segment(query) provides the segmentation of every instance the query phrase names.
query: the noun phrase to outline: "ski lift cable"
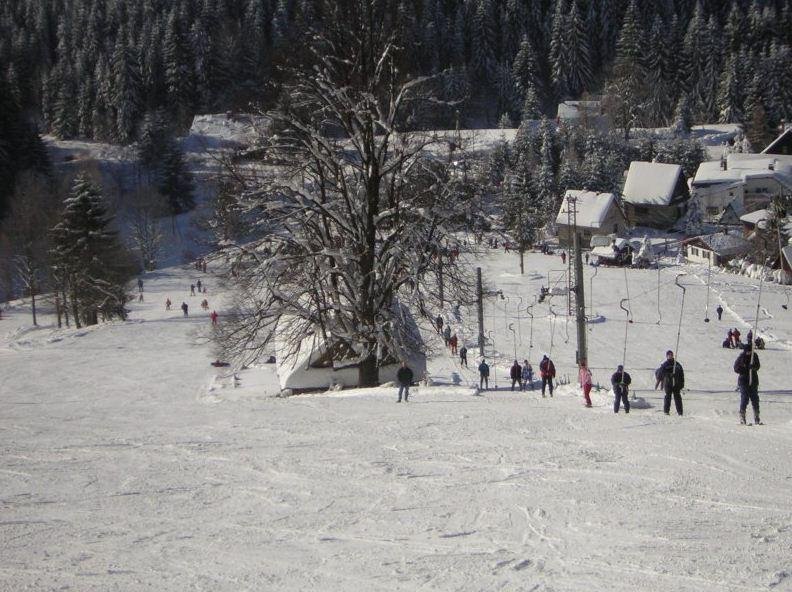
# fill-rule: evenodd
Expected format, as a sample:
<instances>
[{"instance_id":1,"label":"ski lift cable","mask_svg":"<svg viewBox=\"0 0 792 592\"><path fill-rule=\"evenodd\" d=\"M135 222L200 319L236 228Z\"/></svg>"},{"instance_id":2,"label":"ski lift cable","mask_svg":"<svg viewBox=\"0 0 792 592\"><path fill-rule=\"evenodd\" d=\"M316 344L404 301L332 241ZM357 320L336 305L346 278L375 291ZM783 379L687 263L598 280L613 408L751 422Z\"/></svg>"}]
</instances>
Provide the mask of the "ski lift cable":
<instances>
[{"instance_id":1,"label":"ski lift cable","mask_svg":"<svg viewBox=\"0 0 792 592\"><path fill-rule=\"evenodd\" d=\"M657 324L660 325L662 320L662 315L660 301L661 288L661 284L660 280L661 270L658 263L657 272L657 307L658 317Z\"/></svg>"},{"instance_id":2,"label":"ski lift cable","mask_svg":"<svg viewBox=\"0 0 792 592\"><path fill-rule=\"evenodd\" d=\"M750 370L751 365L752 367L755 351L753 340L756 339L758 332L758 326L761 303L762 291L765 275L764 270L760 275L759 292L757 298L757 302L754 325L753 324L752 338L748 345L750 347L751 355L749 365L749 376L748 383L751 384L753 374ZM765 266L767 266L772 258L768 257L765 262Z\"/></svg>"},{"instance_id":3,"label":"ski lift cable","mask_svg":"<svg viewBox=\"0 0 792 592\"><path fill-rule=\"evenodd\" d=\"M679 278L687 274L684 272L678 274L675 279L675 283L682 291L682 300L680 310L678 328L676 343L674 353L674 367L672 373L672 385L674 384L675 378L675 371L679 355L679 346L684 306L686 291L686 287L679 283Z\"/></svg>"},{"instance_id":4,"label":"ski lift cable","mask_svg":"<svg viewBox=\"0 0 792 592\"><path fill-rule=\"evenodd\" d=\"M623 343L623 351L622 366L626 366L627 339L628 335L628 330L629 322L631 322L631 314L630 310L623 304L630 301L627 298L621 300L620 304L620 308L625 311L626 315L625 324L625 329Z\"/></svg>"}]
</instances>

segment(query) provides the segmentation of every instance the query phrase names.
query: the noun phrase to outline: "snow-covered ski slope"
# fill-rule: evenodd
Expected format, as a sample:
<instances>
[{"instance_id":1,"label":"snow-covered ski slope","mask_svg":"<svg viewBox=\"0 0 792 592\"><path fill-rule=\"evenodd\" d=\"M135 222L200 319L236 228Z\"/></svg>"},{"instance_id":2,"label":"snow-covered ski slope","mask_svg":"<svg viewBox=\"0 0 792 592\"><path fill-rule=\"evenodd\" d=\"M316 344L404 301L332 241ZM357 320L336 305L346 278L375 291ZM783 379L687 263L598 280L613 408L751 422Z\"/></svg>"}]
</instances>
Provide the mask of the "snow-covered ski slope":
<instances>
[{"instance_id":1,"label":"snow-covered ski slope","mask_svg":"<svg viewBox=\"0 0 792 592\"><path fill-rule=\"evenodd\" d=\"M551 351L560 375L574 376L575 323L566 324L564 296L534 306L533 349L526 307L561 262L558 256L529 254L521 277L516 255L492 251L480 260L486 281L508 298L488 298L486 330L494 338L496 391L474 394L476 351L470 351L471 370L461 369L430 330L426 338L438 350L429 363L433 386L414 388L409 404L396 404L394 387L277 399L272 365L234 373L210 367L209 319L187 286L199 278L208 284L210 309L223 310L216 276L175 268L145 275L145 303L133 302L131 320L85 329L54 329L47 314L40 329L31 330L28 309L19 302L4 313L0 332L0 590L158 591L391 590L702 591L792 589L792 388L789 383L792 340L792 311L781 286L764 285L759 327L769 344L761 355L762 426L738 426L733 351L719 347L729 325L745 332L756 311L757 280L715 273L711 282L709 323L705 323L706 269L668 266L659 272L652 270L627 271L634 323L628 326L626 364L638 397L630 414L613 415L606 390L593 392L594 408L586 409L575 385L559 386L553 398L504 390L516 334L519 360L529 357L536 369L542 351ZM626 314L618 306L627 293L624 270L600 268L593 280L593 308L589 336L595 383L605 384L622 357ZM682 293L673 283L680 269L688 272L678 359L686 370L685 416L664 416L651 371L675 345ZM450 308L444 314L471 345L475 334L474 310L463 306L456 322ZM188 319L178 309L183 299L191 306ZM719 301L726 311L720 323L714 310ZM166 296L173 301L173 311L164 311ZM559 315L552 330L550 307ZM593 268L585 269L587 292Z\"/></svg>"}]
</instances>

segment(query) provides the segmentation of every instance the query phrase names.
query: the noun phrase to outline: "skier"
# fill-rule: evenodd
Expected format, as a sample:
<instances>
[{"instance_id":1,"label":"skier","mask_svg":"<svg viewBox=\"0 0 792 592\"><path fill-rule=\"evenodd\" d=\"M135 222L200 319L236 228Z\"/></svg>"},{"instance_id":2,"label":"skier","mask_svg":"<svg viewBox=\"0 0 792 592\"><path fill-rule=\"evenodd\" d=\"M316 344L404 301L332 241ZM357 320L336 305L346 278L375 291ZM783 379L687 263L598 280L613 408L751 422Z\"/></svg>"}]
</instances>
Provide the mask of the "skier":
<instances>
[{"instance_id":1,"label":"skier","mask_svg":"<svg viewBox=\"0 0 792 592\"><path fill-rule=\"evenodd\" d=\"M406 361L403 361L397 373L397 378L399 385L398 398L397 402L400 403L402 399L402 394L404 394L404 401L407 403L409 395L409 388L413 381L413 371L408 366Z\"/></svg>"},{"instance_id":2,"label":"skier","mask_svg":"<svg viewBox=\"0 0 792 592\"><path fill-rule=\"evenodd\" d=\"M166 304L166 309L167 311L171 310L172 303L170 299L168 297L166 300L165 306Z\"/></svg>"},{"instance_id":3,"label":"skier","mask_svg":"<svg viewBox=\"0 0 792 592\"><path fill-rule=\"evenodd\" d=\"M188 306L186 302L183 302L181 306L182 312L183 310L183 314L186 318L188 315Z\"/></svg>"},{"instance_id":4,"label":"skier","mask_svg":"<svg viewBox=\"0 0 792 592\"><path fill-rule=\"evenodd\" d=\"M510 377L512 382L511 386L511 390L514 391L515 383L518 387L518 390L522 391L522 369L517 360L513 360L515 361L510 369Z\"/></svg>"},{"instance_id":5,"label":"skier","mask_svg":"<svg viewBox=\"0 0 792 592\"><path fill-rule=\"evenodd\" d=\"M208 301L207 299L203 299L201 303L201 307L204 311L208 310L209 304L208 306Z\"/></svg>"},{"instance_id":6,"label":"skier","mask_svg":"<svg viewBox=\"0 0 792 592\"><path fill-rule=\"evenodd\" d=\"M736 348L741 346L741 341L740 339L741 335L740 331L736 328L733 329L733 333L734 347Z\"/></svg>"},{"instance_id":7,"label":"skier","mask_svg":"<svg viewBox=\"0 0 792 592\"><path fill-rule=\"evenodd\" d=\"M137 283L138 283L139 292L143 293L143 282L141 278L139 278Z\"/></svg>"},{"instance_id":8,"label":"skier","mask_svg":"<svg viewBox=\"0 0 792 592\"><path fill-rule=\"evenodd\" d=\"M452 355L457 355L458 338L456 334L454 333L449 340L449 343Z\"/></svg>"},{"instance_id":9,"label":"skier","mask_svg":"<svg viewBox=\"0 0 792 592\"><path fill-rule=\"evenodd\" d=\"M218 316L219 316L217 312L213 310L210 316L211 321L212 325L217 325L218 321Z\"/></svg>"},{"instance_id":10,"label":"skier","mask_svg":"<svg viewBox=\"0 0 792 592\"><path fill-rule=\"evenodd\" d=\"M439 334L442 332L443 324L443 320L442 316L438 315L435 321L437 333Z\"/></svg>"},{"instance_id":11,"label":"skier","mask_svg":"<svg viewBox=\"0 0 792 592\"><path fill-rule=\"evenodd\" d=\"M550 398L553 396L553 388L554 390L553 379L556 374L554 365L548 354L544 354L539 366L540 372L540 376L542 380L542 396L545 397L545 388L549 385Z\"/></svg>"},{"instance_id":12,"label":"skier","mask_svg":"<svg viewBox=\"0 0 792 592\"><path fill-rule=\"evenodd\" d=\"M620 403L623 403L625 413L629 413L630 409L630 405L628 397L629 390L629 386L631 383L631 378L629 374L624 371L623 365L618 365L616 371L611 378L611 383L613 387L614 395L614 414L619 412Z\"/></svg>"},{"instance_id":13,"label":"skier","mask_svg":"<svg viewBox=\"0 0 792 592\"><path fill-rule=\"evenodd\" d=\"M563 251L561 253L562 264L566 264L566 253L567 252Z\"/></svg>"},{"instance_id":14,"label":"skier","mask_svg":"<svg viewBox=\"0 0 792 592\"><path fill-rule=\"evenodd\" d=\"M142 291L140 293L139 291L138 302L144 302L144 295Z\"/></svg>"},{"instance_id":15,"label":"skier","mask_svg":"<svg viewBox=\"0 0 792 592\"><path fill-rule=\"evenodd\" d=\"M679 416L683 415L683 405L681 395L681 391L684 387L684 372L682 366L675 360L673 351L669 350L666 353L666 359L656 371L655 375L658 381L655 388L662 383L665 392L664 405L664 414L669 415L672 396L674 400L676 410Z\"/></svg>"},{"instance_id":16,"label":"skier","mask_svg":"<svg viewBox=\"0 0 792 592\"><path fill-rule=\"evenodd\" d=\"M468 367L467 356L467 349L463 344L463 348L459 349L460 364L466 366L464 367Z\"/></svg>"},{"instance_id":17,"label":"skier","mask_svg":"<svg viewBox=\"0 0 792 592\"><path fill-rule=\"evenodd\" d=\"M753 338L753 332L750 328L746 336L746 344L745 349L749 348L754 343Z\"/></svg>"},{"instance_id":18,"label":"skier","mask_svg":"<svg viewBox=\"0 0 792 592\"><path fill-rule=\"evenodd\" d=\"M589 260L590 256L588 252L586 252L585 255L585 264L587 265L589 264Z\"/></svg>"},{"instance_id":19,"label":"skier","mask_svg":"<svg viewBox=\"0 0 792 592\"><path fill-rule=\"evenodd\" d=\"M200 294L202 290L202 283L200 279L196 282L197 289Z\"/></svg>"},{"instance_id":20,"label":"skier","mask_svg":"<svg viewBox=\"0 0 792 592\"><path fill-rule=\"evenodd\" d=\"M585 401L585 406L590 408L592 405L590 397L590 393L592 386L592 374L589 368L585 364L579 368L579 381L582 388Z\"/></svg>"},{"instance_id":21,"label":"skier","mask_svg":"<svg viewBox=\"0 0 792 592\"><path fill-rule=\"evenodd\" d=\"M722 318L723 309L720 303L716 309L716 312L718 316L718 317L719 322Z\"/></svg>"},{"instance_id":22,"label":"skier","mask_svg":"<svg viewBox=\"0 0 792 592\"><path fill-rule=\"evenodd\" d=\"M443 332L444 341L447 348L450 344L451 333L451 329L449 325L446 325Z\"/></svg>"},{"instance_id":23,"label":"skier","mask_svg":"<svg viewBox=\"0 0 792 592\"><path fill-rule=\"evenodd\" d=\"M740 393L740 405L739 409L740 423L746 425L746 411L749 400L752 406L754 414L754 424L761 425L759 410L759 402L758 389L759 385L758 376L758 371L760 368L760 364L758 356L750 345L743 350L734 363L734 370L738 375L738 386Z\"/></svg>"},{"instance_id":24,"label":"skier","mask_svg":"<svg viewBox=\"0 0 792 592\"><path fill-rule=\"evenodd\" d=\"M478 368L480 379L480 389L489 389L488 380L490 372L489 366L483 358Z\"/></svg>"},{"instance_id":25,"label":"skier","mask_svg":"<svg viewBox=\"0 0 792 592\"><path fill-rule=\"evenodd\" d=\"M522 368L522 385L523 391L528 385L532 391L533 389L533 370L530 364L527 360L524 360Z\"/></svg>"},{"instance_id":26,"label":"skier","mask_svg":"<svg viewBox=\"0 0 792 592\"><path fill-rule=\"evenodd\" d=\"M195 295L195 285L193 284L190 285L191 295Z\"/></svg>"}]
</instances>

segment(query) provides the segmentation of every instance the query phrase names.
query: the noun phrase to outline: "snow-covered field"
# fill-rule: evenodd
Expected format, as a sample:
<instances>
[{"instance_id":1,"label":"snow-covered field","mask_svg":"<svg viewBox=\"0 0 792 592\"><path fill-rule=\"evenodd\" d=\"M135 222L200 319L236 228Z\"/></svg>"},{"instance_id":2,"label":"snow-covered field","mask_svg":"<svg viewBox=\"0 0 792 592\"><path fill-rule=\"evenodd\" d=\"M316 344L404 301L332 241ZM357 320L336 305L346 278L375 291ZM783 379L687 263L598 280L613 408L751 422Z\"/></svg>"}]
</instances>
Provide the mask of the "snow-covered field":
<instances>
[{"instance_id":1,"label":"snow-covered field","mask_svg":"<svg viewBox=\"0 0 792 592\"><path fill-rule=\"evenodd\" d=\"M607 390L594 391L594 408L586 409L575 384L558 387L555 398L506 390L505 376L517 341L518 359L529 357L536 369L541 352L550 350L561 375L574 376L575 324L566 322L564 296L534 306L533 333L525 308L562 262L557 256L529 255L521 277L516 256L492 252L481 262L486 280L509 298L488 301L486 331L494 337L496 390L475 394L475 371L461 368L429 330L427 337L438 351L429 364L433 386L415 388L408 404L396 404L393 387L278 399L272 365L233 374L210 366L209 319L189 294L188 283L199 278L208 283L210 309L223 310L216 277L176 267L145 276L145 303L133 303L131 319L82 330L54 328L45 314L41 329L31 329L27 308L19 302L3 313L0 330L0 590L158 591L361 590L642 590L657 591L792 590L792 400L788 365L792 359L792 318L782 286L764 285L759 326L769 345L761 355L760 386L764 426L738 426L733 351L719 347L729 325L745 332L756 311L757 280L715 273L711 281L709 323L705 323L706 269L670 267L655 271L600 269L593 281L593 315L589 336L595 381L604 386L623 355L625 315L618 305L628 289L635 323L628 325L626 362L638 397L630 415L614 415ZM651 371L675 345L682 293L673 282L681 268L688 272L678 359L686 370L685 416L664 416ZM473 311L462 307L460 320L451 323L472 344L475 328ZM713 309L719 301L726 311L720 323ZM191 305L188 319L178 308L183 299ZM174 302L174 311L163 310L166 296ZM586 268L586 290L594 271Z\"/></svg>"}]
</instances>

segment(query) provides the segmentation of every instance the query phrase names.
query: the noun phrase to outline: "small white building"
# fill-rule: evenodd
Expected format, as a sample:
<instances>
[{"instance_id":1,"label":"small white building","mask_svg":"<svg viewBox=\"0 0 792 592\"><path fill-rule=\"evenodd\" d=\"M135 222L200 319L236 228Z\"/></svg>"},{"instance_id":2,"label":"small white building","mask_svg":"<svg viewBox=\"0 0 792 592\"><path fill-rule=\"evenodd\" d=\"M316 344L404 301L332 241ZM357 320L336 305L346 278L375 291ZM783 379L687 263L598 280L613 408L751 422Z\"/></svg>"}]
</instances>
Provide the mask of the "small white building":
<instances>
[{"instance_id":1,"label":"small white building","mask_svg":"<svg viewBox=\"0 0 792 592\"><path fill-rule=\"evenodd\" d=\"M689 191L681 165L635 161L630 164L622 195L623 203L627 221L632 226L644 226L663 229L671 228L684 213L690 196Z\"/></svg>"},{"instance_id":2,"label":"small white building","mask_svg":"<svg viewBox=\"0 0 792 592\"><path fill-rule=\"evenodd\" d=\"M300 344L298 351L288 355L289 349L283 344L276 348L276 368L281 389L296 392L318 391L336 387L342 388L359 386L358 366L362 359L345 341L330 338L326 341L317 333L313 336L306 337ZM421 380L426 373L426 356L419 330L413 317L405 307L397 304L404 319L405 341L411 343L412 351L406 356L406 360L413 373L415 382ZM395 381L401 361L390 354L384 354L380 362L379 379L381 383Z\"/></svg>"},{"instance_id":3,"label":"small white building","mask_svg":"<svg viewBox=\"0 0 792 592\"><path fill-rule=\"evenodd\" d=\"M733 258L746 254L751 248L750 242L741 236L739 232L722 232L714 234L694 237L685 241L685 257L688 262L716 266L725 264Z\"/></svg>"},{"instance_id":4,"label":"small white building","mask_svg":"<svg viewBox=\"0 0 792 592\"><path fill-rule=\"evenodd\" d=\"M558 231L559 244L563 246L571 246L573 242L573 231L570 225L571 214L573 211L582 247L588 247L593 236L623 233L627 227L627 221L612 193L600 193L583 190L568 190L565 195L556 219L556 224Z\"/></svg>"}]
</instances>

